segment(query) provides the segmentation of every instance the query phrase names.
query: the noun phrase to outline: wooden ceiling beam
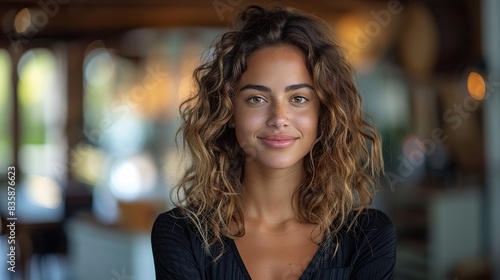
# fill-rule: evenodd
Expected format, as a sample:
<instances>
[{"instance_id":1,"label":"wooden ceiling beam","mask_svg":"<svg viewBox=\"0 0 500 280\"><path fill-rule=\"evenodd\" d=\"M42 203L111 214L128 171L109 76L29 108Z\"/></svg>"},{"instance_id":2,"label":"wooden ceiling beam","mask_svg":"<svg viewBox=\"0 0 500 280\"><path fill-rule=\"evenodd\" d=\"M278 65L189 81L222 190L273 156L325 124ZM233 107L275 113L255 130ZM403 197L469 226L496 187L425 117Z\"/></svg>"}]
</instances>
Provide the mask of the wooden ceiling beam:
<instances>
[{"instance_id":1,"label":"wooden ceiling beam","mask_svg":"<svg viewBox=\"0 0 500 280\"><path fill-rule=\"evenodd\" d=\"M36 15L33 21L37 37L48 37L67 36L79 34L100 34L138 28L151 28L188 27L200 26L207 27L229 27L231 19L238 10L249 4L269 5L269 1L223 0L192 0L188 1L172 0L144 0L140 1L132 0L45 0L38 1L33 0L5 0L0 9L0 16L2 20L2 33L12 32L15 13L24 8L29 8L32 14ZM359 8L364 8L376 5L386 5L385 1L371 1L351 0L315 2L309 1L290 0L279 2L286 6L291 6L317 15L326 18L332 18L332 15ZM45 8L39 3L48 3L53 3ZM234 7L230 4L240 3ZM45 25L39 23L46 21ZM56 2L58 7L53 7ZM219 5L218 11L215 4Z\"/></svg>"}]
</instances>

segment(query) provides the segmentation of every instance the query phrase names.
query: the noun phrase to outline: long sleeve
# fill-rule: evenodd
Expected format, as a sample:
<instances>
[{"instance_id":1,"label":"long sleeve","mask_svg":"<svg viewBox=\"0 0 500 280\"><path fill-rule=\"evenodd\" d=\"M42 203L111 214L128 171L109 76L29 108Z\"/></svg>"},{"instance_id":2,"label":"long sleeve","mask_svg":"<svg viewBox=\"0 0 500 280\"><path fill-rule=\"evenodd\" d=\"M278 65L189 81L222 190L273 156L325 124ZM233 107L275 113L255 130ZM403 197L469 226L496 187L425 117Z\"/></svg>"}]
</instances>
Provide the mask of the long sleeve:
<instances>
[{"instance_id":1,"label":"long sleeve","mask_svg":"<svg viewBox=\"0 0 500 280\"><path fill-rule=\"evenodd\" d=\"M188 229L183 222L168 213L162 213L156 220L152 229L151 240L156 275L156 279L161 280L165 279L174 280L185 280L202 279L199 267L188 236Z\"/></svg>"},{"instance_id":2,"label":"long sleeve","mask_svg":"<svg viewBox=\"0 0 500 280\"><path fill-rule=\"evenodd\" d=\"M358 237L357 249L359 250L359 254L356 260L350 279L355 280L365 280L363 279L378 280L393 279L393 272L396 260L396 238L395 227L386 215L379 211L374 210L370 210L371 212L365 220L364 230Z\"/></svg>"},{"instance_id":3,"label":"long sleeve","mask_svg":"<svg viewBox=\"0 0 500 280\"><path fill-rule=\"evenodd\" d=\"M338 253L334 256L335 249L333 242L317 253L300 279L308 280L317 279L337 279L368 280L392 279L396 257L395 248L395 230L391 220L383 213L374 209L369 209L361 215L356 224L355 229L341 233ZM214 263L211 257L206 255L203 250L202 242L194 226L190 226L189 221L182 215L181 211L175 210L159 215L152 229L152 246L156 275L156 279L161 280L165 279L188 280L196 279L205 280L220 280L224 279L237 280L248 280L249 278L243 262L238 262L238 252L232 240L227 239L226 250L218 261Z\"/></svg>"}]
</instances>

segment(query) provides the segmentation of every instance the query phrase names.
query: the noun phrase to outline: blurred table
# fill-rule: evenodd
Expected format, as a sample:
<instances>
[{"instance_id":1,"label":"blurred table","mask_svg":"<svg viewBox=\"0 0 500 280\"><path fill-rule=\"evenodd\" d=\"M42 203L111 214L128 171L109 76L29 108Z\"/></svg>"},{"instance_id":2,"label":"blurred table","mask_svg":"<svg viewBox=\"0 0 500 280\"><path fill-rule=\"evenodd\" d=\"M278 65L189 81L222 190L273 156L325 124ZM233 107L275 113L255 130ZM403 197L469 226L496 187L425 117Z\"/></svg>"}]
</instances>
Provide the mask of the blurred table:
<instances>
[{"instance_id":1,"label":"blurred table","mask_svg":"<svg viewBox=\"0 0 500 280\"><path fill-rule=\"evenodd\" d=\"M66 227L66 231L68 240L68 253L72 264L73 276L74 280L99 279L133 279L137 280L146 279L155 279L154 266L150 238L150 232L125 230L116 226L102 224L89 214L81 214L69 220Z\"/></svg>"}]
</instances>

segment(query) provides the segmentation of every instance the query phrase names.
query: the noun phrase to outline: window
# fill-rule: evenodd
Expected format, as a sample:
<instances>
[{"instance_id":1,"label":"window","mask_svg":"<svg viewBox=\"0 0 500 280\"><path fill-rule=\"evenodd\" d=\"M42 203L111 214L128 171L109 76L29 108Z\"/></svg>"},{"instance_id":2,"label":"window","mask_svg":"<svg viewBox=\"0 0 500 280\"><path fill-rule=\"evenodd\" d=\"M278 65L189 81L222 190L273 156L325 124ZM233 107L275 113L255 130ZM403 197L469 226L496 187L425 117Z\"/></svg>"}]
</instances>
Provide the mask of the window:
<instances>
[{"instance_id":1,"label":"window","mask_svg":"<svg viewBox=\"0 0 500 280\"><path fill-rule=\"evenodd\" d=\"M64 84L56 58L52 52L46 49L33 49L26 52L20 59L18 66L19 81L18 86L18 96L20 111L20 162L21 170L26 174L55 177L61 175L60 167L65 165L65 146L64 124L66 117L66 103L62 88Z\"/></svg>"},{"instance_id":2,"label":"window","mask_svg":"<svg viewBox=\"0 0 500 280\"><path fill-rule=\"evenodd\" d=\"M17 89L20 123L20 137L19 164L21 173L19 177L23 182L19 195L20 201L26 199L24 207L19 209L21 215L36 220L53 218L55 212L50 212L50 209L61 209L62 195L61 182L65 174L67 143L64 129L66 118L66 95L64 90L66 81L61 64L61 60L51 50L39 48L26 51L21 57L17 66L19 79Z\"/></svg>"},{"instance_id":3,"label":"window","mask_svg":"<svg viewBox=\"0 0 500 280\"><path fill-rule=\"evenodd\" d=\"M0 49L0 132L0 166L1 170L7 170L7 168L13 161L12 126L12 96L11 71L12 67L10 58L8 53L5 49Z\"/></svg>"}]
</instances>

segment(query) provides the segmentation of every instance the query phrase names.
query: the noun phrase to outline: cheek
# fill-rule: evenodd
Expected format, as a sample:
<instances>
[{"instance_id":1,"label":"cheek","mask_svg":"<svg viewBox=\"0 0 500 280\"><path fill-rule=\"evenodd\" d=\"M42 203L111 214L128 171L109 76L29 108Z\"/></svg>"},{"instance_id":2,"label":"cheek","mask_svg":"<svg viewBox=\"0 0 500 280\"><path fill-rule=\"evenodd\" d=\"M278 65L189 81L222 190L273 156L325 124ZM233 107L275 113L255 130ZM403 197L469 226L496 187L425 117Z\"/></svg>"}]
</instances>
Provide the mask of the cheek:
<instances>
[{"instance_id":1,"label":"cheek","mask_svg":"<svg viewBox=\"0 0 500 280\"><path fill-rule=\"evenodd\" d=\"M255 141L254 137L255 133L258 129L258 125L256 123L255 119L251 117L247 114L240 114L238 118L235 119L235 131L236 137L238 144L245 154L246 160L250 160L256 157L258 150L256 144L255 146Z\"/></svg>"},{"instance_id":2,"label":"cheek","mask_svg":"<svg viewBox=\"0 0 500 280\"><path fill-rule=\"evenodd\" d=\"M235 126L235 131L238 142L242 148L248 144L253 134L256 129L256 124L255 118L251 116L252 115L242 109L238 114L234 116Z\"/></svg>"},{"instance_id":3,"label":"cheek","mask_svg":"<svg viewBox=\"0 0 500 280\"><path fill-rule=\"evenodd\" d=\"M305 114L304 114L297 119L297 122L307 136L312 136L316 137L317 135L319 116L317 112L309 112Z\"/></svg>"},{"instance_id":4,"label":"cheek","mask_svg":"<svg viewBox=\"0 0 500 280\"><path fill-rule=\"evenodd\" d=\"M249 110L247 111L241 110L235 118L235 127L240 133L240 135L245 135L252 134L259 129L262 125L263 120L265 115L261 112Z\"/></svg>"}]
</instances>

